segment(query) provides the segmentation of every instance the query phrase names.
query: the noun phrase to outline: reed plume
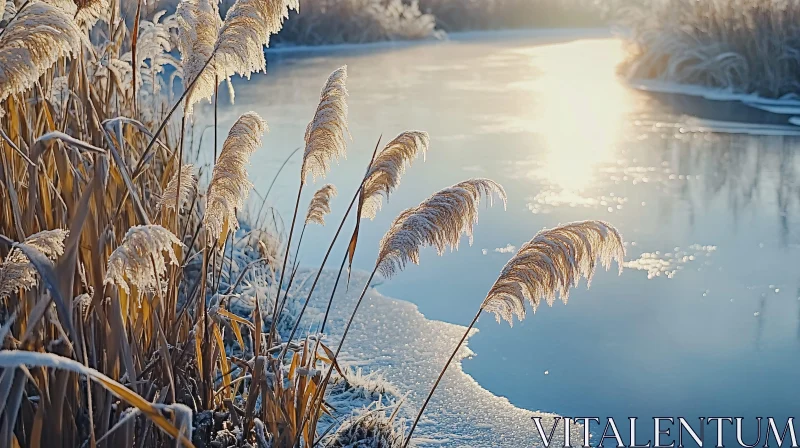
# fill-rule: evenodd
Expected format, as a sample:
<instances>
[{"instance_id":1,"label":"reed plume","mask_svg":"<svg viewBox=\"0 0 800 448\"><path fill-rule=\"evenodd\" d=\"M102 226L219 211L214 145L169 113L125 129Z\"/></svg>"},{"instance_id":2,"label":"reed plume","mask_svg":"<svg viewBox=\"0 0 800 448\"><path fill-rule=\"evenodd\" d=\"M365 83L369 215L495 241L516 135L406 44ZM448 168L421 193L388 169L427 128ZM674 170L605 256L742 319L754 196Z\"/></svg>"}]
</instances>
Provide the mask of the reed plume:
<instances>
[{"instance_id":1,"label":"reed plume","mask_svg":"<svg viewBox=\"0 0 800 448\"><path fill-rule=\"evenodd\" d=\"M361 192L357 193L359 201L356 224L347 250L340 265L319 332L324 331L339 280L346 263L349 259L348 272L348 283L357 244L360 227L360 219L366 217L373 219L382 206L382 197L386 196L387 202L391 193L399 186L400 180L406 169L421 152L424 160L429 144L429 137L427 133L422 131L405 131L397 136L384 147L378 155L374 155L363 181ZM377 152L379 142L375 148Z\"/></svg>"},{"instance_id":2,"label":"reed plume","mask_svg":"<svg viewBox=\"0 0 800 448\"><path fill-rule=\"evenodd\" d=\"M82 28L89 29L95 25L98 20L109 17L110 5L108 0L46 0L44 2L58 7L68 15L74 18L74 21Z\"/></svg>"},{"instance_id":3,"label":"reed plume","mask_svg":"<svg viewBox=\"0 0 800 448\"><path fill-rule=\"evenodd\" d=\"M382 206L382 197L385 196L387 200L392 191L399 186L400 180L406 169L421 152L424 159L429 146L429 137L426 131L405 131L387 144L374 160L365 178L363 189L363 198L362 209L360 217L373 219Z\"/></svg>"},{"instance_id":4,"label":"reed plume","mask_svg":"<svg viewBox=\"0 0 800 448\"><path fill-rule=\"evenodd\" d=\"M301 181L299 186L281 271L278 283L279 291L282 287L295 227L301 196L309 173L316 180L317 176L324 177L329 169L331 159L345 156L346 152L345 135L348 131L347 120L346 86L347 68L343 66L333 72L322 89L319 102L313 119L307 126L304 138L305 142L305 147L301 171ZM280 301L276 300L273 310L272 321L268 343L271 343L280 311ZM323 261L324 265L330 252L329 248ZM334 239L338 237L338 230Z\"/></svg>"},{"instance_id":5,"label":"reed plume","mask_svg":"<svg viewBox=\"0 0 800 448\"><path fill-rule=\"evenodd\" d=\"M396 217L389 230L380 241L377 268L385 277L389 278L404 268L408 262L419 264L419 250L425 246L433 246L441 256L447 247L457 250L462 233L466 234L472 244L472 231L478 217L478 207L482 197L486 195L491 205L493 194L497 194L502 200L505 208L507 197L501 185L489 179L478 178L461 182L438 192L416 207L409 208Z\"/></svg>"},{"instance_id":6,"label":"reed plume","mask_svg":"<svg viewBox=\"0 0 800 448\"><path fill-rule=\"evenodd\" d=\"M379 251L374 268L368 278L344 329L332 359L338 358L349 330L372 280L379 270L387 278L403 270L409 261L418 263L420 248L433 245L441 256L448 246L456 250L462 234L469 235L471 244L473 225L477 222L478 206L484 196L492 205L494 193L506 204L506 193L501 185L490 179L477 178L464 181L439 191L417 206L405 210L397 216L379 243ZM329 369L322 383L326 385L334 369ZM321 399L319 390L312 401Z\"/></svg>"},{"instance_id":7,"label":"reed plume","mask_svg":"<svg viewBox=\"0 0 800 448\"><path fill-rule=\"evenodd\" d=\"M77 8L75 15L75 21L81 26L87 29L91 28L100 20L105 18L108 14L110 10L110 5L109 0L75 0Z\"/></svg>"},{"instance_id":8,"label":"reed plume","mask_svg":"<svg viewBox=\"0 0 800 448\"><path fill-rule=\"evenodd\" d=\"M282 28L283 22L288 16L288 10L298 10L299 6L298 0L238 0L228 11L224 22L219 32L214 51L217 71L221 79L226 79L236 73L248 79L252 73L266 70L266 63L263 47L268 46L271 34L275 34Z\"/></svg>"},{"instance_id":9,"label":"reed plume","mask_svg":"<svg viewBox=\"0 0 800 448\"><path fill-rule=\"evenodd\" d=\"M0 37L0 103L10 96L24 91L32 87L45 70L49 69L59 58L73 54L79 50L81 41L81 32L73 19L59 8L46 3L37 2L29 4L17 14L13 21L9 23ZM4 113L4 107L0 112L1 117Z\"/></svg>"},{"instance_id":10,"label":"reed plume","mask_svg":"<svg viewBox=\"0 0 800 448\"><path fill-rule=\"evenodd\" d=\"M343 66L333 72L330 76L321 92L320 99L313 119L307 126L305 134L305 148L301 173L301 183L305 183L309 174L315 179L320 176L324 178L330 167L331 159L338 159L346 156L346 135L348 131L347 115L348 111L346 100L348 94L346 89L347 67Z\"/></svg>"},{"instance_id":11,"label":"reed plume","mask_svg":"<svg viewBox=\"0 0 800 448\"><path fill-rule=\"evenodd\" d=\"M268 129L266 121L254 112L249 112L242 115L231 128L213 170L207 193L206 209L203 221L208 237L221 241L226 241L229 230L238 228L238 222L235 214L237 209L242 207L252 185L247 176L246 166L249 162L249 157L255 150L261 146L261 138Z\"/></svg>"},{"instance_id":12,"label":"reed plume","mask_svg":"<svg viewBox=\"0 0 800 448\"><path fill-rule=\"evenodd\" d=\"M309 205L305 221L305 224L314 223L324 227L325 223L325 216L331 212L330 203L331 199L337 195L337 191L334 185L330 184L327 184L315 192L315 193Z\"/></svg>"},{"instance_id":13,"label":"reed plume","mask_svg":"<svg viewBox=\"0 0 800 448\"><path fill-rule=\"evenodd\" d=\"M141 291L149 291L161 289L161 280L165 277L168 262L173 265L180 265L173 249L173 245L183 246L181 241L170 231L159 225L140 225L129 228L120 246L114 250L109 258L104 283L117 285L123 289L126 293L130 293L130 285Z\"/></svg>"},{"instance_id":14,"label":"reed plume","mask_svg":"<svg viewBox=\"0 0 800 448\"><path fill-rule=\"evenodd\" d=\"M12 248L0 266L0 299L6 298L21 289L27 290L37 285L38 281L37 271L23 252L16 248ZM26 238L24 243L34 248L51 260L57 260L64 252L64 242L69 232L63 229L56 229L38 232Z\"/></svg>"},{"instance_id":15,"label":"reed plume","mask_svg":"<svg viewBox=\"0 0 800 448\"><path fill-rule=\"evenodd\" d=\"M157 204L157 210L170 209L175 209L176 203L179 211L188 200L189 196L196 186L196 178L194 172L194 166L191 164L185 164L173 176L165 188L162 195Z\"/></svg>"},{"instance_id":16,"label":"reed plume","mask_svg":"<svg viewBox=\"0 0 800 448\"><path fill-rule=\"evenodd\" d=\"M512 325L514 316L521 320L525 317L524 301L528 301L535 311L543 298L551 307L558 295L566 305L570 288L577 285L581 277L586 277L589 283L595 271L597 259L607 270L613 261L617 262L621 274L624 255L623 240L616 228L603 221L580 221L541 231L520 248L519 252L508 261L437 378L418 413L406 439L404 447L408 446L415 428L446 371L483 311L494 313L498 323L503 319Z\"/></svg>"},{"instance_id":17,"label":"reed plume","mask_svg":"<svg viewBox=\"0 0 800 448\"><path fill-rule=\"evenodd\" d=\"M498 323L502 319L513 325L515 315L521 322L525 317L524 299L528 301L535 312L543 298L550 307L558 295L565 305L568 301L570 288L577 286L582 276L590 283L596 269L596 261L599 260L602 266L608 269L613 261L617 262L621 274L624 251L622 239L618 231L608 223L601 221L582 221L559 226L552 229L541 231L531 240L521 247L518 253L509 260L486 297L481 307L483 311L494 313Z\"/></svg>"},{"instance_id":18,"label":"reed plume","mask_svg":"<svg viewBox=\"0 0 800 448\"><path fill-rule=\"evenodd\" d=\"M212 69L204 69L207 61L212 57L219 30L222 24L216 0L182 0L179 4L176 11L179 27L179 47L182 57L184 86L192 86L186 97L186 115L193 114L193 105L204 99L209 100L215 92L217 79L214 68L216 64L212 64Z\"/></svg>"}]
</instances>

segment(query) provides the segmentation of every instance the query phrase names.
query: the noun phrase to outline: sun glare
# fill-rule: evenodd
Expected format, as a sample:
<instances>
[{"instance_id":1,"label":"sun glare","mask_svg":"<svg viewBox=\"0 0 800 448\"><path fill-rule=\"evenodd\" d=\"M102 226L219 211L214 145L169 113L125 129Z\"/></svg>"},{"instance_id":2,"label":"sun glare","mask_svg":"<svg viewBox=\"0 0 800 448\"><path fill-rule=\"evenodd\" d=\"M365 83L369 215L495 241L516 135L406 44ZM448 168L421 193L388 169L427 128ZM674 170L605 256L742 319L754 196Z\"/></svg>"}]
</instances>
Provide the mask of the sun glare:
<instances>
[{"instance_id":1,"label":"sun glare","mask_svg":"<svg viewBox=\"0 0 800 448\"><path fill-rule=\"evenodd\" d=\"M529 50L533 64L546 70L541 76L524 85L534 92L538 105L539 136L544 140L546 148L544 160L539 160L536 177L550 183L553 188L574 195L591 186L595 170L599 164L615 161L618 143L629 105L629 94L617 78L614 68L623 58L621 43L615 40L597 40L588 43L583 41L578 45L571 43L540 47Z\"/></svg>"}]
</instances>

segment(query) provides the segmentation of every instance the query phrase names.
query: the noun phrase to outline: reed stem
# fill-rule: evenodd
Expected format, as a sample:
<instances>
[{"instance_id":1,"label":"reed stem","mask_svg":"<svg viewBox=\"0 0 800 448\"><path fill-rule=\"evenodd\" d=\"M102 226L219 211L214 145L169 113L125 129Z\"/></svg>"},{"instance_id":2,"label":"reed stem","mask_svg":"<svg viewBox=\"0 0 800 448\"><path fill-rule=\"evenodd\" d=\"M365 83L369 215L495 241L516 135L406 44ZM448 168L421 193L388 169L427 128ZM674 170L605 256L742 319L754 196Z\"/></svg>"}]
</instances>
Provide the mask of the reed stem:
<instances>
[{"instance_id":1,"label":"reed stem","mask_svg":"<svg viewBox=\"0 0 800 448\"><path fill-rule=\"evenodd\" d=\"M287 342L292 340L300 324L302 318L317 284L329 256L348 216L354 205L356 200L359 196L363 185L363 181L362 184L356 192L353 197L346 212L342 218L335 234L327 250L319 269L318 270L303 306L300 312L289 336ZM281 359L285 354L288 343L278 358ZM283 308L283 303L281 306L281 312Z\"/></svg>"},{"instance_id":2,"label":"reed stem","mask_svg":"<svg viewBox=\"0 0 800 448\"><path fill-rule=\"evenodd\" d=\"M288 263L288 257L291 246L292 238L298 212L300 200L304 185L304 182L301 181L297 196L292 220L283 262L281 268L281 274L279 278L278 287L276 295L271 324L267 342L267 348L270 348L274 339L274 333L276 330L278 317L279 305L284 275L285 275L286 266Z\"/></svg>"}]
</instances>

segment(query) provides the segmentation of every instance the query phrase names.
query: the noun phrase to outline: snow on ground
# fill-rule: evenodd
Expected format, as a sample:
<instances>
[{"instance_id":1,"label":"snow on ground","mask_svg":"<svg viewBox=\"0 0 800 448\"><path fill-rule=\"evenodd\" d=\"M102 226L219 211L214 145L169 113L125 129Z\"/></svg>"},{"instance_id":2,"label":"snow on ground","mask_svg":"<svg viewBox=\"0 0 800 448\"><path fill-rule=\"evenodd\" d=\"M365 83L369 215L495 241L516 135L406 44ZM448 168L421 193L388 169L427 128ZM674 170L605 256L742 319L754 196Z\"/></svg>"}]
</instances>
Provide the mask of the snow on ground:
<instances>
[{"instance_id":1,"label":"snow on ground","mask_svg":"<svg viewBox=\"0 0 800 448\"><path fill-rule=\"evenodd\" d=\"M343 348L343 359L351 365L359 366L366 371L378 371L402 393L410 392L400 413L404 417L412 419L447 358L466 329L462 326L426 319L413 303L384 297L371 287L363 301ZM543 427L550 429L555 414L533 412L515 407L505 398L496 396L484 389L470 376L463 371L460 363L453 363L430 403L422 422L414 434L419 446L480 447L520 447L543 446L531 418L535 415L542 416ZM346 292L344 274L335 298L329 329L342 331L368 276L362 272L353 272L349 291ZM310 306L323 309L328 300L336 272L324 271ZM583 428L573 424L573 441L581 440ZM317 322L314 317L304 321L303 329L315 329ZM331 334L326 341L329 346L335 347L339 340L339 334ZM461 351L460 360L472 353L466 348ZM506 368L526 368L509 364ZM307 277L316 272L305 272ZM306 294L297 293L298 299Z\"/></svg>"}]
</instances>

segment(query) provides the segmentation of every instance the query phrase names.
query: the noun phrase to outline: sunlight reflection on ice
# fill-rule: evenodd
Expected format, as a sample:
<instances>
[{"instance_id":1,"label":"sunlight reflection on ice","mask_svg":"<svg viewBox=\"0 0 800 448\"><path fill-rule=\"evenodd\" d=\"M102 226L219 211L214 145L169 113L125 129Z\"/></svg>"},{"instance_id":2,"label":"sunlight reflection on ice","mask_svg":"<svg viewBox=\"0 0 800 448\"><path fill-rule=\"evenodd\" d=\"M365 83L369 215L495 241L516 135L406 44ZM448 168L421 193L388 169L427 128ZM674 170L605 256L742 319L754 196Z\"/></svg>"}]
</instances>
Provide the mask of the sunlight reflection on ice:
<instances>
[{"instance_id":1,"label":"sunlight reflection on ice","mask_svg":"<svg viewBox=\"0 0 800 448\"><path fill-rule=\"evenodd\" d=\"M592 197L569 190L546 190L539 193L529 200L527 206L530 211L535 214L544 213L548 213L557 207L563 206L592 208L595 207L605 207L619 210L629 199L617 196L613 193L596 197Z\"/></svg>"},{"instance_id":2,"label":"sunlight reflection on ice","mask_svg":"<svg viewBox=\"0 0 800 448\"><path fill-rule=\"evenodd\" d=\"M641 254L639 258L624 263L624 267L630 269L646 271L649 279L662 276L672 279L678 270L682 270L686 264L700 260L704 257L710 257L712 253L717 250L716 246L694 244L684 250L676 246L672 252L661 253L660 251ZM706 260L704 264L710 264L710 261Z\"/></svg>"}]
</instances>

